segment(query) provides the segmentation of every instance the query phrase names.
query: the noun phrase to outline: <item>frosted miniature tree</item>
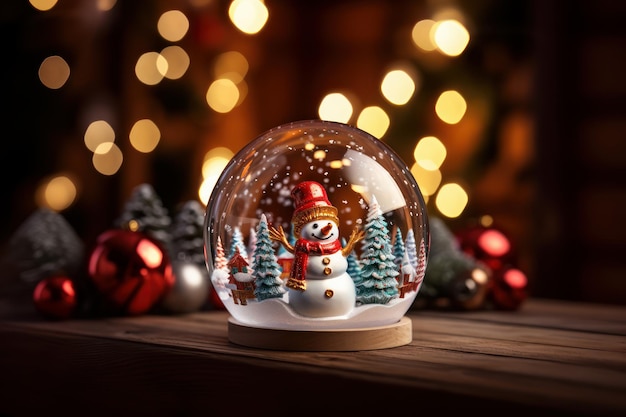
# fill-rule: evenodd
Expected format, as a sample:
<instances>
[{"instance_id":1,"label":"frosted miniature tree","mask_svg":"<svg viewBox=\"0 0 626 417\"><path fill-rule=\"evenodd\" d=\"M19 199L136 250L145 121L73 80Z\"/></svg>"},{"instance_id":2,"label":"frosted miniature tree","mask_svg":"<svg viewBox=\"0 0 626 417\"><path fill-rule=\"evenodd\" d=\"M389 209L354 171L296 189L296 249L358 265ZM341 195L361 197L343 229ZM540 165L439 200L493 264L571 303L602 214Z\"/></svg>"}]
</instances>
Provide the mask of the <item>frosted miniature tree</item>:
<instances>
[{"instance_id":1,"label":"frosted miniature tree","mask_svg":"<svg viewBox=\"0 0 626 417\"><path fill-rule=\"evenodd\" d=\"M252 227L251 226L248 242L247 249L247 253L251 255L252 254L254 253L257 242L256 230ZM254 268L254 257L252 256L249 260L252 268Z\"/></svg>"},{"instance_id":2,"label":"frosted miniature tree","mask_svg":"<svg viewBox=\"0 0 626 417\"><path fill-rule=\"evenodd\" d=\"M424 239L421 239L420 244L417 260L417 267L415 275L415 279L418 283L418 289L419 291L419 286L425 275L426 267L427 263L426 256L426 251L425 246Z\"/></svg>"},{"instance_id":3,"label":"frosted miniature tree","mask_svg":"<svg viewBox=\"0 0 626 417\"><path fill-rule=\"evenodd\" d=\"M227 265L228 261L226 257L222 241L220 236L217 237L216 247L215 260L214 265L215 269L227 270Z\"/></svg>"},{"instance_id":4,"label":"frosted miniature tree","mask_svg":"<svg viewBox=\"0 0 626 417\"><path fill-rule=\"evenodd\" d=\"M270 298L281 298L286 291L283 285L283 281L280 277L281 273L281 268L277 261L277 258L272 246L267 223L266 217L263 213L257 229L257 242L254 251L253 256L255 268L252 274L255 282L255 289L254 293L257 299L260 301Z\"/></svg>"},{"instance_id":5,"label":"frosted miniature tree","mask_svg":"<svg viewBox=\"0 0 626 417\"><path fill-rule=\"evenodd\" d=\"M365 235L362 245L361 268L362 282L359 283L359 293L356 300L364 304L385 304L398 296L397 282L396 277L399 273L395 264L387 222L374 195L369 208L364 231Z\"/></svg>"},{"instance_id":6,"label":"frosted miniature tree","mask_svg":"<svg viewBox=\"0 0 626 417\"><path fill-rule=\"evenodd\" d=\"M244 241L243 235L239 227L234 227L232 236L231 238L231 242L229 254L229 258L232 258L235 254L237 248L240 254L244 259L248 260L247 250Z\"/></svg>"},{"instance_id":7,"label":"frosted miniature tree","mask_svg":"<svg viewBox=\"0 0 626 417\"><path fill-rule=\"evenodd\" d=\"M150 184L142 184L134 188L130 197L125 204L121 215L116 221L117 227L128 230L142 232L167 246L168 248L171 238L169 231L172 222L167 210L163 205L162 201Z\"/></svg>"},{"instance_id":8,"label":"frosted miniature tree","mask_svg":"<svg viewBox=\"0 0 626 417\"><path fill-rule=\"evenodd\" d=\"M204 212L202 204L196 200L191 200L184 203L176 214L171 229L171 238L172 240L171 249L174 259L191 261L205 269L203 229L204 225Z\"/></svg>"},{"instance_id":9,"label":"frosted miniature tree","mask_svg":"<svg viewBox=\"0 0 626 417\"><path fill-rule=\"evenodd\" d=\"M413 229L409 229L405 241L405 249L409 258L409 260L413 268L417 269L418 267L417 251L415 237Z\"/></svg>"},{"instance_id":10,"label":"frosted miniature tree","mask_svg":"<svg viewBox=\"0 0 626 417\"><path fill-rule=\"evenodd\" d=\"M405 252L405 248L404 243L402 236L401 230L399 227L395 227L395 235L393 243L393 247L394 261L398 268L400 270Z\"/></svg>"}]
</instances>

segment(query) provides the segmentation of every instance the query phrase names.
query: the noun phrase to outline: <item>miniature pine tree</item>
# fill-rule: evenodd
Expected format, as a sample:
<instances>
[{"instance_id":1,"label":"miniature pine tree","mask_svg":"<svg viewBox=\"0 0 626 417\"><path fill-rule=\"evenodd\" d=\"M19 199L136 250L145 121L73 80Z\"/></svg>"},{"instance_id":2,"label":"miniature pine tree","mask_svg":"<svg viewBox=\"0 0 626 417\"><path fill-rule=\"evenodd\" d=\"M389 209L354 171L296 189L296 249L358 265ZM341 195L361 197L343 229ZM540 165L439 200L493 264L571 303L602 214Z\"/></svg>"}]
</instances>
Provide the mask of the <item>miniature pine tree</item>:
<instances>
[{"instance_id":1,"label":"miniature pine tree","mask_svg":"<svg viewBox=\"0 0 626 417\"><path fill-rule=\"evenodd\" d=\"M230 250L229 254L229 258L232 258L235 254L237 248L240 256L247 260L248 259L247 250L244 241L243 235L239 227L234 227L231 242Z\"/></svg>"},{"instance_id":2,"label":"miniature pine tree","mask_svg":"<svg viewBox=\"0 0 626 417\"><path fill-rule=\"evenodd\" d=\"M225 255L224 249L220 235L217 238L216 246L215 261L214 263L215 269L227 270L227 265L228 261Z\"/></svg>"},{"instance_id":3,"label":"miniature pine tree","mask_svg":"<svg viewBox=\"0 0 626 417\"><path fill-rule=\"evenodd\" d=\"M393 247L394 261L397 266L399 271L401 266L405 251L405 248L402 236L401 230L399 227L395 227L395 235L393 243Z\"/></svg>"},{"instance_id":4,"label":"miniature pine tree","mask_svg":"<svg viewBox=\"0 0 626 417\"><path fill-rule=\"evenodd\" d=\"M171 233L172 244L171 244L173 259L186 260L205 268L203 227L204 229L204 212L202 204L195 200L190 200L183 204L176 215L172 224Z\"/></svg>"},{"instance_id":5,"label":"miniature pine tree","mask_svg":"<svg viewBox=\"0 0 626 417\"><path fill-rule=\"evenodd\" d=\"M421 239L420 243L420 247L417 259L417 267L415 275L415 280L420 284L424 278L426 269L427 268L426 251L424 240L425 239Z\"/></svg>"},{"instance_id":6,"label":"miniature pine tree","mask_svg":"<svg viewBox=\"0 0 626 417\"><path fill-rule=\"evenodd\" d=\"M361 272L362 281L359 285L360 293L357 297L357 301L366 304L376 303L385 304L398 296L397 282L396 277L399 273L394 262L394 257L387 223L375 197L373 195L366 221L365 234L362 245Z\"/></svg>"},{"instance_id":7,"label":"miniature pine tree","mask_svg":"<svg viewBox=\"0 0 626 417\"><path fill-rule=\"evenodd\" d=\"M253 253L254 265L253 277L255 282L255 296L260 301L270 298L281 298L286 291L283 285L283 281L280 277L281 273L281 269L277 261L277 258L272 246L272 242L269 236L269 232L266 217L263 213L257 229L257 242Z\"/></svg>"},{"instance_id":8,"label":"miniature pine tree","mask_svg":"<svg viewBox=\"0 0 626 417\"><path fill-rule=\"evenodd\" d=\"M141 184L135 187L130 197L125 204L121 215L116 222L117 226L121 228L144 233L168 247L171 239L169 232L171 221L167 210L151 185L147 184Z\"/></svg>"},{"instance_id":9,"label":"miniature pine tree","mask_svg":"<svg viewBox=\"0 0 626 417\"><path fill-rule=\"evenodd\" d=\"M405 247L410 263L416 270L418 267L417 250L416 246L415 235L413 229L409 229L405 241Z\"/></svg>"},{"instance_id":10,"label":"miniature pine tree","mask_svg":"<svg viewBox=\"0 0 626 417\"><path fill-rule=\"evenodd\" d=\"M257 242L256 229L255 231L254 227L250 227L250 231L247 249L247 252L250 256L254 253ZM254 268L254 258L253 255L250 259L251 267Z\"/></svg>"}]
</instances>

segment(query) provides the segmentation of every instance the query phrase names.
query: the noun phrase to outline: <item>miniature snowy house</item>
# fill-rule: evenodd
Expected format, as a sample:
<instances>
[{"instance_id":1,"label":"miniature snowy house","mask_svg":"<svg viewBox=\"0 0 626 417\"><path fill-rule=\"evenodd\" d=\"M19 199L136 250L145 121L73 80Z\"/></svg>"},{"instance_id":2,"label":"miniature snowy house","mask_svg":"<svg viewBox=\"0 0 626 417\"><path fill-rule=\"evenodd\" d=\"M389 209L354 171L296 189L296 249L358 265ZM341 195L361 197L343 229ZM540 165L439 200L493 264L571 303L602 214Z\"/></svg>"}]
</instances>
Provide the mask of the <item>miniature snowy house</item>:
<instances>
[{"instance_id":1,"label":"miniature snowy house","mask_svg":"<svg viewBox=\"0 0 626 417\"><path fill-rule=\"evenodd\" d=\"M229 283L232 284L231 289L231 295L235 304L247 305L247 300L256 298L254 294L255 287L252 275L248 273L248 263L240 253L238 249L236 249L235 254L227 264L230 272L229 279Z\"/></svg>"}]
</instances>

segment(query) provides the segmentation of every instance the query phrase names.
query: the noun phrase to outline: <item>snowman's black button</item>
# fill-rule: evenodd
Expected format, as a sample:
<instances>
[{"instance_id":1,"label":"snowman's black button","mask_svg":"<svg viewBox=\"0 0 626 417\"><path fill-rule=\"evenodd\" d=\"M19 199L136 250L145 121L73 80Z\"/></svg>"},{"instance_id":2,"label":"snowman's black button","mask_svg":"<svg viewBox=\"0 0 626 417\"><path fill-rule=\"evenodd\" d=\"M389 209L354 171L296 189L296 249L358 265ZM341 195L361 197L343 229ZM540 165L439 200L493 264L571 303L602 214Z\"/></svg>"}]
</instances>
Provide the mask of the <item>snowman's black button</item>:
<instances>
[{"instance_id":1,"label":"snowman's black button","mask_svg":"<svg viewBox=\"0 0 626 417\"><path fill-rule=\"evenodd\" d=\"M323 273L326 275L330 275L332 273L332 269L330 267L326 267L325 269L324 267Z\"/></svg>"},{"instance_id":2,"label":"snowman's black button","mask_svg":"<svg viewBox=\"0 0 626 417\"><path fill-rule=\"evenodd\" d=\"M332 298L334 294L333 290L329 289L327 289L326 291L325 289L324 296L327 298Z\"/></svg>"},{"instance_id":3,"label":"snowman's black button","mask_svg":"<svg viewBox=\"0 0 626 417\"><path fill-rule=\"evenodd\" d=\"M323 265L327 265L331 262L330 258L326 257L325 256L322 260Z\"/></svg>"}]
</instances>

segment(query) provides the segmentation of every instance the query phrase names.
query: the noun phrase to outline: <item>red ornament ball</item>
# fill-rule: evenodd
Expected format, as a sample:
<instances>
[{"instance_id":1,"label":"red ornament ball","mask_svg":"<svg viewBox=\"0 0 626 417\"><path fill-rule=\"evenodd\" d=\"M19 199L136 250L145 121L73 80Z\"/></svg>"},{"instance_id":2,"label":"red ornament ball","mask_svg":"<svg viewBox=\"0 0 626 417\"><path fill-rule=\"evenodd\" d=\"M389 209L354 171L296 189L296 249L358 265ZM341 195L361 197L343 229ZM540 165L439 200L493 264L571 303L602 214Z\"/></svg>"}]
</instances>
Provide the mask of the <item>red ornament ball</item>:
<instances>
[{"instance_id":1,"label":"red ornament ball","mask_svg":"<svg viewBox=\"0 0 626 417\"><path fill-rule=\"evenodd\" d=\"M497 270L507 264L515 262L516 255L511 240L502 230L492 227L474 226L457 232L456 235L460 250L480 261L484 262L487 266L493 270Z\"/></svg>"},{"instance_id":2,"label":"red ornament ball","mask_svg":"<svg viewBox=\"0 0 626 417\"><path fill-rule=\"evenodd\" d=\"M168 254L158 241L142 233L125 230L114 230L103 232L98 238L96 244L89 258L88 274L100 295L115 309L124 314L137 315L145 313L161 301L166 294L171 290L175 281Z\"/></svg>"},{"instance_id":3,"label":"red ornament ball","mask_svg":"<svg viewBox=\"0 0 626 417\"><path fill-rule=\"evenodd\" d=\"M73 281L69 278L65 276L52 276L41 279L35 287L33 293L33 301L37 310L43 315L49 318L58 319L66 319L71 317L75 311L77 306L77 295Z\"/></svg>"},{"instance_id":4,"label":"red ornament ball","mask_svg":"<svg viewBox=\"0 0 626 417\"><path fill-rule=\"evenodd\" d=\"M527 290L528 280L525 273L519 269L509 265L507 265L495 272L492 287L491 298L495 308L503 310L514 310L518 309L528 296Z\"/></svg>"}]
</instances>

